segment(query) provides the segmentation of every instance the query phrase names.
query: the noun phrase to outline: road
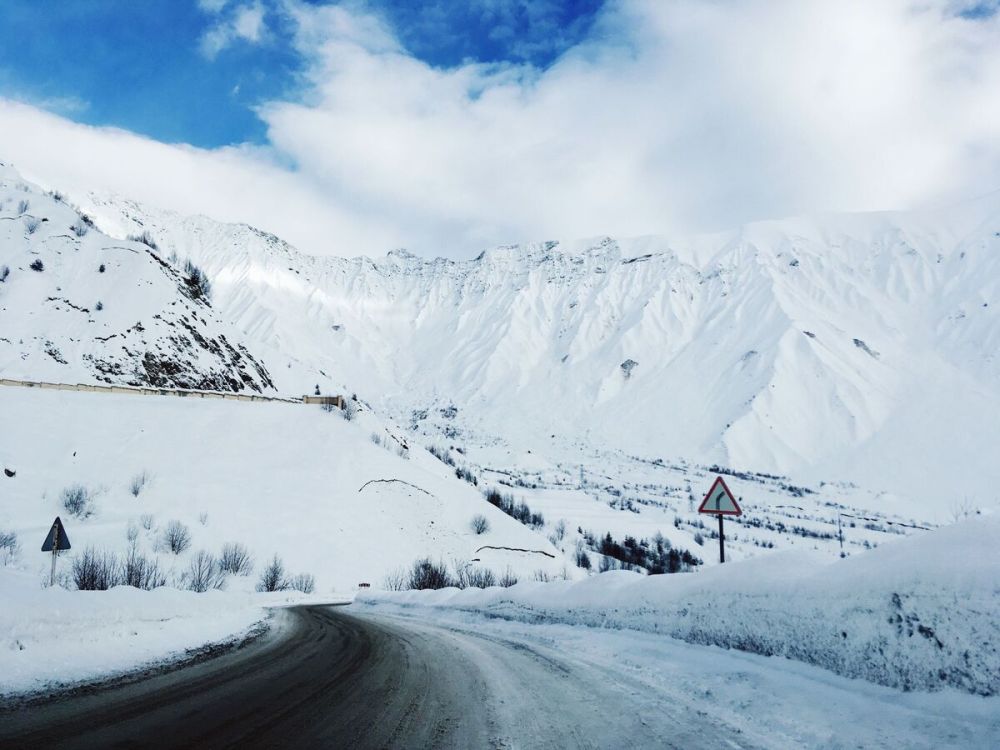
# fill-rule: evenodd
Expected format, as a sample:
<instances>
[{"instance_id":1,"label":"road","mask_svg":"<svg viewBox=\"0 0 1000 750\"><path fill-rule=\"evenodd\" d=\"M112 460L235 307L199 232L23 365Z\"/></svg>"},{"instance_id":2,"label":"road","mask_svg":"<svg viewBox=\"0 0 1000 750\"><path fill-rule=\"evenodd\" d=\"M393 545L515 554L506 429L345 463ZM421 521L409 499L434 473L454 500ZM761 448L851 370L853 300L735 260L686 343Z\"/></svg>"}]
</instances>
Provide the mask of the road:
<instances>
[{"instance_id":1,"label":"road","mask_svg":"<svg viewBox=\"0 0 1000 750\"><path fill-rule=\"evenodd\" d=\"M663 702L645 686L616 674L614 679L584 659L538 645L458 627L332 607L312 606L284 611L271 634L248 648L129 685L113 686L12 711L0 711L0 747L105 748L267 748L290 747L347 748L580 748L748 746L700 712Z\"/></svg>"}]
</instances>

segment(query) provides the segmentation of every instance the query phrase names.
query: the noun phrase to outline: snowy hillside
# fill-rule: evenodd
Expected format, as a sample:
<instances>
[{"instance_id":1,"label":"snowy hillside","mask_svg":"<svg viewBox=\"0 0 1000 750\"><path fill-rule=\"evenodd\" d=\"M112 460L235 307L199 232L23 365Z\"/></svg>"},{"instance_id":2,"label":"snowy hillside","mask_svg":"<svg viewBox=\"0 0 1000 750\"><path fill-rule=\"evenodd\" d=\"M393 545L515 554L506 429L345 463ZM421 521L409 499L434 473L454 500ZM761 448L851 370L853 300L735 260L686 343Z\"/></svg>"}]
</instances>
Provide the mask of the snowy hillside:
<instances>
[{"instance_id":1,"label":"snowy hillside","mask_svg":"<svg viewBox=\"0 0 1000 750\"><path fill-rule=\"evenodd\" d=\"M847 480L909 498L918 510L943 520L943 508L967 498L981 507L997 502L983 488L1000 480L992 443L978 427L1000 419L1000 363L995 354L1000 333L1000 195L937 213L849 215L753 224L730 233L681 241L662 238L496 247L469 261L424 260L398 250L381 260L308 257L259 230L162 212L119 198L89 196L86 204L109 233L124 235L146 230L164 247L203 266L214 284L214 305L251 340L267 345L298 368L272 373L280 390L300 392L312 382L345 383L428 434L461 435L461 443L488 442L497 436L516 448L532 445L541 453L558 444L620 450L650 458L684 459L793 476L797 481ZM315 373L295 382L299 366Z\"/></svg>"},{"instance_id":2,"label":"snowy hillside","mask_svg":"<svg viewBox=\"0 0 1000 750\"><path fill-rule=\"evenodd\" d=\"M319 407L290 403L255 403L1 387L0 406L5 428L0 431L0 466L14 475L0 474L0 532L16 532L21 549L13 563L47 581L49 556L38 551L55 515L62 517L76 557L89 546L123 555L134 538L139 552L157 561L169 584L185 588L192 558L202 549L218 558L224 543L243 544L255 562L249 577L229 577L228 589L252 590L264 566L276 554L283 560L288 575L313 574L317 592L353 592L360 581L382 586L386 574L428 555L447 564L477 560L500 576L509 567L516 576L529 577L537 570L559 575L567 563L545 539L488 504L476 489L455 477L452 469L416 446L404 451L391 430L367 411L348 421ZM166 537L173 521L186 528L190 541L183 550L172 551ZM75 515L65 507L65 490L81 486L88 499ZM486 516L490 529L477 535L469 525L474 515ZM372 433L383 437L383 446L371 440Z\"/></svg>"},{"instance_id":3,"label":"snowy hillside","mask_svg":"<svg viewBox=\"0 0 1000 750\"><path fill-rule=\"evenodd\" d=\"M203 289L192 283L192 274L167 263L147 237L146 242L112 239L93 227L91 219L67 204L59 194L45 194L22 180L11 168L0 165L0 376L63 383L89 382L273 393L274 386L267 366L248 351L238 331L218 316L209 303Z\"/></svg>"}]
</instances>

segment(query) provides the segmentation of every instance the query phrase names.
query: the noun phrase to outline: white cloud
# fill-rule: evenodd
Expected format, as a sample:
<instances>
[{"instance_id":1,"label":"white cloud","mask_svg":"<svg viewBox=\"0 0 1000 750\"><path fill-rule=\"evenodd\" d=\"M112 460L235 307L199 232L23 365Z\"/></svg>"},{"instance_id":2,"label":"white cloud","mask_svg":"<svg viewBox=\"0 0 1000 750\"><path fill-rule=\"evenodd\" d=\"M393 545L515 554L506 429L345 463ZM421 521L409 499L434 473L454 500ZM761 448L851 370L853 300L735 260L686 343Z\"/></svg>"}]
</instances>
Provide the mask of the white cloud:
<instances>
[{"instance_id":1,"label":"white cloud","mask_svg":"<svg viewBox=\"0 0 1000 750\"><path fill-rule=\"evenodd\" d=\"M427 254L473 255L484 245L523 239L710 230L752 219L823 210L904 208L1000 187L1000 17L963 19L949 0L842 0L738 0L726 3L619 0L601 14L590 38L542 72L527 66L464 65L443 71L411 58L381 21L356 10L285 2L299 51L307 61L306 86L298 101L271 101L258 108L269 133L269 147L205 151L159 144L119 131L84 128L25 107L0 103L0 155L67 187L103 185L168 207L254 223L316 253L377 253L399 245ZM264 31L247 22L247 40Z\"/></svg>"},{"instance_id":2,"label":"white cloud","mask_svg":"<svg viewBox=\"0 0 1000 750\"><path fill-rule=\"evenodd\" d=\"M265 8L257 2L252 4L237 7L228 16L205 31L200 40L200 48L203 55L212 60L216 55L236 41L240 40L253 44L259 43L266 33ZM220 13L224 4L216 4Z\"/></svg>"},{"instance_id":3,"label":"white cloud","mask_svg":"<svg viewBox=\"0 0 1000 750\"><path fill-rule=\"evenodd\" d=\"M197 3L200 9L205 13L216 14L221 12L227 3L227 0L197 0Z\"/></svg>"}]
</instances>

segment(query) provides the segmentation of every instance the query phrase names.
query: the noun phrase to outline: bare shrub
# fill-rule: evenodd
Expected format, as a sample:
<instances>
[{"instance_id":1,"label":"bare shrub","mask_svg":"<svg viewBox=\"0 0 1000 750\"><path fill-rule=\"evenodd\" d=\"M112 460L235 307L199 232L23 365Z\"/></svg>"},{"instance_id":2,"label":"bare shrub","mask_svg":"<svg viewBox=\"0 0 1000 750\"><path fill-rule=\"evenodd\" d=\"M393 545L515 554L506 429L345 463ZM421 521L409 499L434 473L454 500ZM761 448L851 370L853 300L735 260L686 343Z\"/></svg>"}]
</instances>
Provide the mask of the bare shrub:
<instances>
[{"instance_id":1,"label":"bare shrub","mask_svg":"<svg viewBox=\"0 0 1000 750\"><path fill-rule=\"evenodd\" d=\"M208 517L209 517L207 512L203 512L199 514L198 521L202 526L206 526L208 521Z\"/></svg>"},{"instance_id":2,"label":"bare shrub","mask_svg":"<svg viewBox=\"0 0 1000 750\"><path fill-rule=\"evenodd\" d=\"M206 274L197 266L188 259L184 266L184 272L183 279L187 287L188 294L194 299L210 300L211 296L211 284Z\"/></svg>"},{"instance_id":3,"label":"bare shrub","mask_svg":"<svg viewBox=\"0 0 1000 750\"><path fill-rule=\"evenodd\" d=\"M158 250L158 245L148 231L144 231L136 235L129 235L126 239L144 244L153 250Z\"/></svg>"},{"instance_id":4,"label":"bare shrub","mask_svg":"<svg viewBox=\"0 0 1000 750\"><path fill-rule=\"evenodd\" d=\"M139 553L137 546L134 542L130 546L124 558L121 571L121 583L126 585L145 590L150 590L166 585L166 576L159 568L158 561L154 558L148 558Z\"/></svg>"},{"instance_id":5,"label":"bare shrub","mask_svg":"<svg viewBox=\"0 0 1000 750\"><path fill-rule=\"evenodd\" d=\"M560 542L565 538L567 527L565 519L560 519L554 528L554 535L556 539Z\"/></svg>"},{"instance_id":6,"label":"bare shrub","mask_svg":"<svg viewBox=\"0 0 1000 750\"><path fill-rule=\"evenodd\" d=\"M533 574L533 580L537 582L549 582L553 580L549 573L540 569L536 569Z\"/></svg>"},{"instance_id":7,"label":"bare shrub","mask_svg":"<svg viewBox=\"0 0 1000 750\"><path fill-rule=\"evenodd\" d=\"M341 411L341 416L348 421L353 421L357 415L359 407L356 394L352 394L351 398L345 399L343 408Z\"/></svg>"},{"instance_id":8,"label":"bare shrub","mask_svg":"<svg viewBox=\"0 0 1000 750\"><path fill-rule=\"evenodd\" d=\"M435 445L430 445L427 449L430 453L448 466L455 467L456 463L449 450L445 448Z\"/></svg>"},{"instance_id":9,"label":"bare shrub","mask_svg":"<svg viewBox=\"0 0 1000 750\"><path fill-rule=\"evenodd\" d=\"M405 569L400 567L388 572L383 579L383 586L386 591L402 591L407 589L407 585L409 578L409 574Z\"/></svg>"},{"instance_id":10,"label":"bare shrub","mask_svg":"<svg viewBox=\"0 0 1000 750\"><path fill-rule=\"evenodd\" d=\"M44 272L44 264L41 259L35 258L29 266L30 269L37 272Z\"/></svg>"},{"instance_id":11,"label":"bare shrub","mask_svg":"<svg viewBox=\"0 0 1000 750\"><path fill-rule=\"evenodd\" d=\"M460 588L487 588L497 585L497 579L493 571L487 568L473 567L469 565L457 566L457 572L456 585Z\"/></svg>"},{"instance_id":12,"label":"bare shrub","mask_svg":"<svg viewBox=\"0 0 1000 750\"><path fill-rule=\"evenodd\" d=\"M140 523L143 529L147 531L152 530L154 524L155 518L153 514L142 514L140 517Z\"/></svg>"},{"instance_id":13,"label":"bare shrub","mask_svg":"<svg viewBox=\"0 0 1000 750\"><path fill-rule=\"evenodd\" d=\"M138 497L149 482L151 478L150 474L145 469L132 477L129 483L129 491L134 497Z\"/></svg>"},{"instance_id":14,"label":"bare shrub","mask_svg":"<svg viewBox=\"0 0 1000 750\"><path fill-rule=\"evenodd\" d=\"M285 575L285 571L284 564L276 554L263 571L255 589L260 592L270 592L287 590L290 584Z\"/></svg>"},{"instance_id":15,"label":"bare shrub","mask_svg":"<svg viewBox=\"0 0 1000 750\"><path fill-rule=\"evenodd\" d=\"M246 576L250 575L253 569L253 563L252 558L245 545L238 543L227 543L223 545L219 561L220 568L225 573L242 576Z\"/></svg>"},{"instance_id":16,"label":"bare shrub","mask_svg":"<svg viewBox=\"0 0 1000 750\"><path fill-rule=\"evenodd\" d=\"M38 218L34 217L27 217L24 222L24 226L27 234L31 235L35 233L39 227L41 222Z\"/></svg>"},{"instance_id":17,"label":"bare shrub","mask_svg":"<svg viewBox=\"0 0 1000 750\"><path fill-rule=\"evenodd\" d=\"M458 466L455 470L456 477L473 485L478 487L478 478L473 471L466 466Z\"/></svg>"},{"instance_id":18,"label":"bare shrub","mask_svg":"<svg viewBox=\"0 0 1000 750\"><path fill-rule=\"evenodd\" d=\"M73 233L79 238L81 238L86 235L89 230L89 226L83 220L79 220L69 227Z\"/></svg>"},{"instance_id":19,"label":"bare shrub","mask_svg":"<svg viewBox=\"0 0 1000 750\"><path fill-rule=\"evenodd\" d=\"M14 562L18 557L20 550L20 546L16 532L11 531L6 531L0 530L0 564L5 566Z\"/></svg>"},{"instance_id":20,"label":"bare shrub","mask_svg":"<svg viewBox=\"0 0 1000 750\"><path fill-rule=\"evenodd\" d=\"M28 200L23 199L19 201L17 208L17 215L22 215L29 210L30 204Z\"/></svg>"},{"instance_id":21,"label":"bare shrub","mask_svg":"<svg viewBox=\"0 0 1000 750\"><path fill-rule=\"evenodd\" d=\"M135 543L137 541L139 534L139 529L134 523L130 521L127 526L126 531L126 540L131 543Z\"/></svg>"},{"instance_id":22,"label":"bare shrub","mask_svg":"<svg viewBox=\"0 0 1000 750\"><path fill-rule=\"evenodd\" d=\"M80 484L76 484L66 488L62 492L61 497L63 506L70 515L82 519L89 518L94 512L93 493L87 488Z\"/></svg>"},{"instance_id":23,"label":"bare shrub","mask_svg":"<svg viewBox=\"0 0 1000 750\"><path fill-rule=\"evenodd\" d=\"M182 553L190 547L191 541L190 531L187 526L177 520L172 520L167 525L163 533L162 541L164 548L176 555Z\"/></svg>"},{"instance_id":24,"label":"bare shrub","mask_svg":"<svg viewBox=\"0 0 1000 750\"><path fill-rule=\"evenodd\" d=\"M6 282L6 281L10 274L10 268L6 265L2 265L0 268L0 283Z\"/></svg>"},{"instance_id":25,"label":"bare shrub","mask_svg":"<svg viewBox=\"0 0 1000 750\"><path fill-rule=\"evenodd\" d=\"M307 594L312 594L315 590L315 577L311 574L305 573L301 573L292 577L288 582L290 588Z\"/></svg>"},{"instance_id":26,"label":"bare shrub","mask_svg":"<svg viewBox=\"0 0 1000 750\"><path fill-rule=\"evenodd\" d=\"M424 558L414 562L410 571L407 588L420 590L427 589L440 589L455 586L456 582L450 575L446 566L443 562L433 563L430 558Z\"/></svg>"},{"instance_id":27,"label":"bare shrub","mask_svg":"<svg viewBox=\"0 0 1000 750\"><path fill-rule=\"evenodd\" d=\"M962 500L956 500L951 503L949 509L952 520L957 523L958 521L963 520L973 515L977 515L981 513L980 509L973 500L966 495Z\"/></svg>"},{"instance_id":28,"label":"bare shrub","mask_svg":"<svg viewBox=\"0 0 1000 750\"><path fill-rule=\"evenodd\" d=\"M214 555L204 550L200 550L193 556L183 577L187 589L195 592L202 593L212 588L221 589L225 582L225 575Z\"/></svg>"},{"instance_id":29,"label":"bare shrub","mask_svg":"<svg viewBox=\"0 0 1000 750\"><path fill-rule=\"evenodd\" d=\"M117 557L113 552L105 551L99 551L92 547L88 547L82 554L74 558L72 566L72 579L78 590L106 590L122 583L122 576L121 565Z\"/></svg>"},{"instance_id":30,"label":"bare shrub","mask_svg":"<svg viewBox=\"0 0 1000 750\"><path fill-rule=\"evenodd\" d=\"M480 535L486 533L490 530L490 524L487 518L481 514L477 514L472 519L470 523L471 528L476 535Z\"/></svg>"},{"instance_id":31,"label":"bare shrub","mask_svg":"<svg viewBox=\"0 0 1000 750\"><path fill-rule=\"evenodd\" d=\"M508 566L498 580L499 586L507 588L516 585L518 582L518 577L509 566Z\"/></svg>"}]
</instances>

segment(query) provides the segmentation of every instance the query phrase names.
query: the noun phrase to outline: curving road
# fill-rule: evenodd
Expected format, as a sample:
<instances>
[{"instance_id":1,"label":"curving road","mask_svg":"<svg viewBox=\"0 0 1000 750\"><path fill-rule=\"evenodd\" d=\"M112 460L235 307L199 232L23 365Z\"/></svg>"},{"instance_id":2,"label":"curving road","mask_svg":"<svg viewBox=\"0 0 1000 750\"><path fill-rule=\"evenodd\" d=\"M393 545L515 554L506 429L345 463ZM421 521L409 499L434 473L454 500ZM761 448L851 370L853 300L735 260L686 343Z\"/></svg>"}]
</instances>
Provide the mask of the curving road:
<instances>
[{"instance_id":1,"label":"curving road","mask_svg":"<svg viewBox=\"0 0 1000 750\"><path fill-rule=\"evenodd\" d=\"M271 635L251 647L142 681L12 710L0 710L0 747L109 748L226 748L522 748L715 747L732 745L733 737L706 717L663 702L638 683L631 684L556 650L459 628L365 612L357 615L343 608L313 606L282 612Z\"/></svg>"}]
</instances>

